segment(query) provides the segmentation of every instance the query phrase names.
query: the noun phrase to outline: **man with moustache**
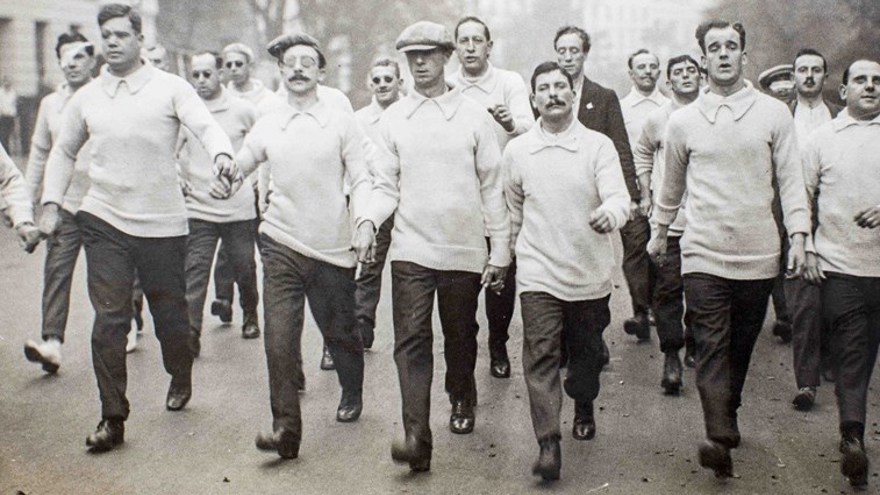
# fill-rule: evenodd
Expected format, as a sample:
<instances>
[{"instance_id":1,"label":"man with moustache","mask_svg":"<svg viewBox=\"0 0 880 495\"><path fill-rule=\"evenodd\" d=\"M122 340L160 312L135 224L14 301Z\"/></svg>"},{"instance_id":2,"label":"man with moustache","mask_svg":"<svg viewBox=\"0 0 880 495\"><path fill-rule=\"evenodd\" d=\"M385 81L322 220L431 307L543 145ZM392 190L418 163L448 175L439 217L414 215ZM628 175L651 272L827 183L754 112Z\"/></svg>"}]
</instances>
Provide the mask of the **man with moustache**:
<instances>
[{"instance_id":1,"label":"man with moustache","mask_svg":"<svg viewBox=\"0 0 880 495\"><path fill-rule=\"evenodd\" d=\"M267 359L273 432L259 434L255 441L257 449L276 452L282 458L298 457L302 428L299 391L301 387L301 355L300 346L306 300L334 360L342 392L335 419L340 422L355 422L361 414L364 364L362 339L355 327L355 267L358 262L372 262L372 253L368 252L373 240L372 226L365 222L355 236L351 227L363 216L371 188L369 171L364 158L363 137L353 116L318 98L317 84L326 66L326 60L316 40L305 33L279 36L266 49L277 61L288 95L286 106L260 118L246 138L236 158L246 175L262 164L270 165L270 179L274 187L271 200L260 225L261 253L264 270L264 342ZM346 180L350 186L350 206L342 187Z\"/></svg>"},{"instance_id":2,"label":"man with moustache","mask_svg":"<svg viewBox=\"0 0 880 495\"><path fill-rule=\"evenodd\" d=\"M366 134L365 146L367 153L367 161L372 173L376 147L381 139L379 122L382 114L390 105L399 100L403 81L401 77L399 63L388 57L379 57L373 62L368 79L368 85L373 95L371 104L355 112L356 119ZM381 225L376 233L375 261L361 266L355 294L355 309L356 325L362 337L364 348L369 350L374 343L376 311L380 298L382 277L388 250L391 240L391 231L393 227L393 215Z\"/></svg>"},{"instance_id":3,"label":"man with moustache","mask_svg":"<svg viewBox=\"0 0 880 495\"><path fill-rule=\"evenodd\" d=\"M65 194L60 212L61 223L55 236L48 239L44 269L42 304L42 342L27 341L24 347L26 359L40 364L46 373L56 373L61 364L61 347L63 343L68 315L73 274L82 244L82 235L74 217L89 186L88 173L89 146L84 146L77 156L73 179ZM38 203L42 189L46 162L53 144L57 141L62 119L62 113L68 101L77 90L92 80L92 72L95 62L93 45L80 33L63 33L57 39L56 52L65 81L56 91L48 95L40 102L25 177L32 200Z\"/></svg>"},{"instance_id":4,"label":"man with moustache","mask_svg":"<svg viewBox=\"0 0 880 495\"><path fill-rule=\"evenodd\" d=\"M186 207L179 183L174 153L182 125L192 131L207 148L222 187L213 188L214 196L226 196L230 184L240 181L240 174L231 159L232 147L227 137L188 82L144 63L140 56L143 41L141 15L130 6L110 3L99 10L98 19L107 64L99 77L76 92L66 105L57 142L53 145L45 170L41 230L51 237L61 224L60 210L74 173L77 154L88 139L92 145L88 174L91 182L76 216L83 238L87 262L89 296L96 314L92 338L92 357L102 405L102 421L85 442L93 452L109 451L124 442L124 423L130 411L125 393L127 380L125 346L132 313L132 281L137 270L153 316L156 334L161 344L164 366L171 379L165 405L168 410L179 411L189 402L192 389L191 372L193 357L189 344L184 274L187 230Z\"/></svg>"},{"instance_id":5,"label":"man with moustache","mask_svg":"<svg viewBox=\"0 0 880 495\"><path fill-rule=\"evenodd\" d=\"M528 389L532 421L541 452L532 472L546 480L559 480L561 467L560 416L562 393L559 376L560 344L564 332L569 359L563 387L577 404L571 435L577 440L591 440L595 434L593 403L599 392L601 333L610 321L609 299L612 286L611 277L615 265L610 233L626 223L630 202L613 142L602 134L586 129L573 115L574 98L571 76L555 62L545 62L536 68L531 79L532 101L541 116L537 124L524 135L511 141L503 153L503 165L506 197L511 219L511 244L519 261L517 287L520 294L523 323L523 368Z\"/></svg>"},{"instance_id":6,"label":"man with moustache","mask_svg":"<svg viewBox=\"0 0 880 495\"><path fill-rule=\"evenodd\" d=\"M687 346L686 359L694 360L694 343L690 328L686 330L681 323L684 313L680 239L685 227L685 215L678 215L668 230L666 257L658 264L652 260L654 276L652 304L661 350L665 355L661 384L667 394L677 395L682 385L682 365L678 351ZM659 188L665 174L665 164L663 155L665 151L664 135L671 113L694 102L699 95L701 75L698 63L688 55L680 55L669 60L667 64L667 79L673 98L651 113L644 122L642 132L634 148L634 161L643 191L653 191L654 196L660 196Z\"/></svg>"},{"instance_id":7,"label":"man with moustache","mask_svg":"<svg viewBox=\"0 0 880 495\"><path fill-rule=\"evenodd\" d=\"M713 470L717 477L732 477L730 449L739 446L738 411L752 351L762 326L773 282L779 271L781 248L775 220L767 214L775 197L772 178L776 176L786 230L791 238L787 269L791 276L799 276L804 266L804 245L811 229L793 122L785 104L754 89L743 77L746 35L742 24L712 19L698 26L696 33L708 79L707 89L694 103L671 114L666 129L666 172L654 213L658 230L649 244L649 252L660 262L667 251L669 226L675 221L687 183L687 201L684 207L687 225L681 239L682 269L688 318L697 344L697 385L702 403L707 440L699 446L699 465Z\"/></svg>"},{"instance_id":8,"label":"man with moustache","mask_svg":"<svg viewBox=\"0 0 880 495\"><path fill-rule=\"evenodd\" d=\"M801 278L786 278L784 282L785 297L791 318L792 332L792 345L795 379L798 390L792 402L795 408L803 411L811 409L815 401L817 389L821 382L820 376L824 373L827 377L834 378L829 358L828 340L829 336L821 319L821 297L819 288ZM805 48L798 51L793 61L796 96L790 105L794 118L799 147L803 151L810 140L810 134L817 128L836 117L842 109L839 105L829 101L822 95L827 73L827 64L823 55L814 49Z\"/></svg>"},{"instance_id":9,"label":"man with moustache","mask_svg":"<svg viewBox=\"0 0 880 495\"><path fill-rule=\"evenodd\" d=\"M820 287L823 320L830 326L831 350L837 369L835 386L839 416L841 472L853 486L865 486L868 480L869 464L864 445L867 398L880 340L880 241L880 170L877 159L880 152L880 62L862 59L852 63L843 74L840 96L846 103L846 110L811 133L804 152L804 173L808 196L818 213L814 246L808 246L804 279Z\"/></svg>"},{"instance_id":10,"label":"man with moustache","mask_svg":"<svg viewBox=\"0 0 880 495\"><path fill-rule=\"evenodd\" d=\"M241 302L244 309L242 338L256 338L260 332L257 315L258 298L254 242L256 223L255 201L253 187L244 187L228 198L216 199L210 195L212 176L210 169L211 157L192 132L184 128L180 162L182 179L186 182L189 191L186 197L189 232L186 245L186 261L187 301L194 354L199 355L204 306L211 269L219 240L226 246L227 260L239 285ZM191 58L191 83L213 116L229 138L235 150L239 149L244 139L256 120L256 110L245 100L231 96L221 85L219 75L223 60L218 53L200 52Z\"/></svg>"},{"instance_id":11,"label":"man with moustache","mask_svg":"<svg viewBox=\"0 0 880 495\"><path fill-rule=\"evenodd\" d=\"M474 372L477 350L476 314L481 286L494 291L501 290L510 259L508 215L503 196L499 165L500 154L491 117L484 107L446 84L444 68L455 46L445 26L424 20L407 27L397 39L396 48L405 53L414 81L414 90L384 112L380 123L382 138L376 163L375 187L369 213L359 225L379 226L394 212L395 220L388 257L392 260L392 295L395 338L394 355L400 381L405 442L392 444L392 459L409 464L411 471L429 471L432 452L432 437L429 421L431 386L433 371L433 345L432 314L436 294L444 341L446 368L445 388L452 407L449 424L452 433L465 434L473 432L477 399ZM488 253L485 238L488 231L491 244Z\"/></svg>"},{"instance_id":12,"label":"man with moustache","mask_svg":"<svg viewBox=\"0 0 880 495\"><path fill-rule=\"evenodd\" d=\"M145 57L147 58L148 62L158 69L166 72L170 72L170 62L169 55L165 47L160 44L156 44L150 47L149 47L144 50Z\"/></svg>"},{"instance_id":13,"label":"man with moustache","mask_svg":"<svg viewBox=\"0 0 880 495\"><path fill-rule=\"evenodd\" d=\"M470 16L460 19L454 31L454 39L460 67L450 80L463 94L472 98L485 107L495 121L494 127L500 148L504 150L509 140L529 130L534 123L525 84L519 74L495 67L489 60L493 44L488 26L477 17ZM490 373L497 378L510 378L510 365L506 344L509 339L508 331L515 304L516 285L515 281L516 263L514 258L509 266L503 290L499 293L485 291L485 302L489 331Z\"/></svg>"},{"instance_id":14,"label":"man with moustache","mask_svg":"<svg viewBox=\"0 0 880 495\"><path fill-rule=\"evenodd\" d=\"M641 196L638 214L634 214L626 227L626 243L623 263L634 310L634 316L624 322L624 329L627 334L634 335L641 341L649 340L650 336L650 327L648 313L651 307L651 297L653 292L654 274L646 248L650 235L650 227L648 221L652 201L650 183L643 183L640 176L640 188ZM660 76L660 66L658 56L643 48L633 53L628 59L629 75L633 85L628 95L622 99L620 103L629 143L634 148L641 134L645 121L650 113L659 108L669 101L660 91L657 84ZM649 179L651 175L643 176Z\"/></svg>"},{"instance_id":15,"label":"man with moustache","mask_svg":"<svg viewBox=\"0 0 880 495\"><path fill-rule=\"evenodd\" d=\"M619 101L614 91L595 83L584 75L584 65L591 47L590 35L581 28L574 26L565 26L557 30L554 40L554 47L559 65L572 77L575 99L574 114L585 127L606 135L613 141L619 157L624 177L631 200L631 217L636 219L620 229L624 252L623 270L631 291L645 296L633 300L634 313L646 313L649 302L646 287L647 279L642 274L641 258L645 243L639 238L644 237L647 226L644 218L638 216L638 207L641 197L632 157L632 152ZM640 327L642 321L636 316L624 323L632 329ZM602 363L607 364L611 358L603 339Z\"/></svg>"}]
</instances>

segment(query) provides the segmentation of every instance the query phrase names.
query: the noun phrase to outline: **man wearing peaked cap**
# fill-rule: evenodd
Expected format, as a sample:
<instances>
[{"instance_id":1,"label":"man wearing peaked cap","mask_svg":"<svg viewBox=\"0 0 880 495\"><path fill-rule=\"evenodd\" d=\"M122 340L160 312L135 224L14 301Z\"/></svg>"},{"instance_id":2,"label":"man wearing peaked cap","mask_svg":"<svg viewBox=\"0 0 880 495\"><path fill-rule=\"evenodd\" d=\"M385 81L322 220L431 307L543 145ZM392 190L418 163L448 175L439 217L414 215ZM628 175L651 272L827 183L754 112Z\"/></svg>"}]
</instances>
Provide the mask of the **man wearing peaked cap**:
<instances>
[{"instance_id":1,"label":"man wearing peaked cap","mask_svg":"<svg viewBox=\"0 0 880 495\"><path fill-rule=\"evenodd\" d=\"M395 218L389 257L392 265L392 298L395 341L394 356L399 375L406 442L392 445L392 459L408 463L412 471L427 471L430 467L432 443L429 422L431 384L433 372L432 317L435 292L444 338L446 369L445 387L451 403L450 431L461 435L473 432L477 399L474 375L477 350L476 314L481 286L500 292L510 260L508 216L502 193L499 147L490 115L482 105L446 85L444 68L453 50L452 38L442 25L423 21L407 27L397 39L396 48L405 53L414 81L414 90L383 113L374 173L374 192L367 214L360 222L376 229L394 212ZM485 233L489 234L491 249L487 252Z\"/></svg>"},{"instance_id":2,"label":"man wearing peaked cap","mask_svg":"<svg viewBox=\"0 0 880 495\"><path fill-rule=\"evenodd\" d=\"M793 74L793 66L790 64L782 64L770 68L764 71L759 75L758 80L761 89L774 97L783 101L788 102L794 94L794 90L795 84Z\"/></svg>"}]
</instances>

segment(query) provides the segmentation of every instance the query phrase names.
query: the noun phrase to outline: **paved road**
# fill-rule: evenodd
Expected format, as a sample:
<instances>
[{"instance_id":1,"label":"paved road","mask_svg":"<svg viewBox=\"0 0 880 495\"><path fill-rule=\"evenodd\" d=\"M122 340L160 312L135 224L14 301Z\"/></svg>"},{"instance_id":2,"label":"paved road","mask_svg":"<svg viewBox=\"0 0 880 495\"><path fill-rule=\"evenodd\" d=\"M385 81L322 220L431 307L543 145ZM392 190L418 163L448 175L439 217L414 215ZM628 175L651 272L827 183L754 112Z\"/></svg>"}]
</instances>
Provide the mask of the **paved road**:
<instances>
[{"instance_id":1,"label":"paved road","mask_svg":"<svg viewBox=\"0 0 880 495\"><path fill-rule=\"evenodd\" d=\"M42 246L33 256L20 252L10 231L0 233L0 484L0 494L94 493L125 494L375 493L464 494L529 493L629 494L775 493L784 494L851 493L838 470L836 414L831 386L821 387L815 411L799 414L788 404L794 388L790 348L773 340L768 325L758 344L739 417L744 444L733 453L736 478L722 483L696 465L696 446L703 434L700 408L692 371L687 369L682 397L663 397L659 382L662 360L655 337L651 344L639 344L621 331L629 307L625 287L616 288L612 300L612 323L607 334L612 357L597 404L598 436L591 442L577 442L564 434L562 480L550 486L539 483L529 472L538 450L532 433L520 358L521 322L517 315L512 328L513 378L507 381L490 378L484 332L476 371L480 400L474 434L459 437L447 431L448 404L442 389L442 346L435 341L435 371L432 418L435 447L431 473L412 476L407 468L391 463L390 441L401 436L399 390L391 353L390 300L382 299L376 346L366 356L365 412L357 424L339 424L334 419L339 390L334 373L319 371L320 341L314 324L308 319L303 342L308 391L303 395L304 433L299 459L285 462L253 448L254 433L271 427L263 340L244 341L239 337L240 311L230 326L207 315L201 355L194 370L194 397L183 413L166 412L163 403L168 383L149 321L136 352L129 356L129 396L132 408L123 447L100 456L87 454L83 441L99 421L99 402L90 360L89 337L92 319L82 266L77 272L63 365L57 376L47 376L23 358L22 343L38 336ZM874 462L870 491L880 489L877 423L869 430L867 449ZM564 408L565 431L569 428L573 405L567 398ZM876 417L877 395L873 394L869 416Z\"/></svg>"}]
</instances>

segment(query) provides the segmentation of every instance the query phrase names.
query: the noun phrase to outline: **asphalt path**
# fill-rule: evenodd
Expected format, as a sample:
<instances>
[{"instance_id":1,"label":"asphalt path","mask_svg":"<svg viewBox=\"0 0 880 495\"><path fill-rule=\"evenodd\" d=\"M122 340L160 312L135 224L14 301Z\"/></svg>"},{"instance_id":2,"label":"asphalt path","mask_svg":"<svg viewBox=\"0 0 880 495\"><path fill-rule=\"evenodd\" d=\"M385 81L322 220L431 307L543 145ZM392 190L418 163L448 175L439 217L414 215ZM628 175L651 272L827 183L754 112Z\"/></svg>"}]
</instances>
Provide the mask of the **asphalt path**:
<instances>
[{"instance_id":1,"label":"asphalt path","mask_svg":"<svg viewBox=\"0 0 880 495\"><path fill-rule=\"evenodd\" d=\"M0 494L249 494L253 493L340 494L480 494L535 493L609 494L816 494L853 492L839 473L837 418L832 384L820 388L816 408L807 414L793 410L790 401L795 391L790 348L771 336L772 310L756 348L739 418L744 443L733 452L735 478L721 482L697 465L696 448L703 437L702 416L692 370L686 369L681 397L665 397L659 384L663 361L655 333L648 344L622 333L622 322L629 314L629 298L619 273L612 299L612 322L606 333L611 355L596 405L597 437L587 442L574 441L569 434L574 404L566 397L563 407L562 480L551 484L541 483L529 472L539 450L532 431L521 364L522 327L518 307L511 329L512 379L502 381L489 376L485 318L481 314L477 382L480 400L474 433L458 436L448 431L449 404L444 392L442 337L435 338L435 370L432 398L433 459L430 473L416 474L390 460L390 441L402 437L399 387L392 357L391 306L387 291L380 304L376 343L366 354L365 405L360 421L348 425L334 421L340 391L335 373L318 370L322 343L311 317L307 316L303 344L307 389L302 398L304 432L298 460L285 461L254 449L255 433L272 428L263 340L243 340L240 336L241 313L238 307L232 324L226 325L206 314L201 356L194 367L193 399L183 412L167 412L163 406L168 383L149 317L137 350L128 356L128 392L132 413L126 424L126 441L120 448L100 456L87 453L84 440L100 420L98 396L91 364L89 339L93 315L86 292L83 256L76 273L62 367L57 375L47 375L23 358L22 345L27 338L39 338L43 246L30 256L22 252L11 230L0 233ZM868 429L866 443L872 466L868 492L877 493L880 429L875 422ZM869 426L877 416L877 393L870 393Z\"/></svg>"}]
</instances>

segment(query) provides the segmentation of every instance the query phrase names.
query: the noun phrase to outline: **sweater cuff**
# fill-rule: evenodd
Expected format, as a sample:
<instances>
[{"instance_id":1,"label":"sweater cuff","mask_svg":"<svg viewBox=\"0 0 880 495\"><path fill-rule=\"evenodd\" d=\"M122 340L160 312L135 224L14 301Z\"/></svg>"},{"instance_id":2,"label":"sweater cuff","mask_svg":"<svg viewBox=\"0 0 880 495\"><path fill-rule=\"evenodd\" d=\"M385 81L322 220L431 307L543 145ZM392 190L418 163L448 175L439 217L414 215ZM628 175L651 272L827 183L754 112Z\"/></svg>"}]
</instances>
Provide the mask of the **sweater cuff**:
<instances>
[{"instance_id":1,"label":"sweater cuff","mask_svg":"<svg viewBox=\"0 0 880 495\"><path fill-rule=\"evenodd\" d=\"M679 212L680 206L668 207L659 203L654 204L654 211L653 216L658 224L668 226L672 224Z\"/></svg>"}]
</instances>

